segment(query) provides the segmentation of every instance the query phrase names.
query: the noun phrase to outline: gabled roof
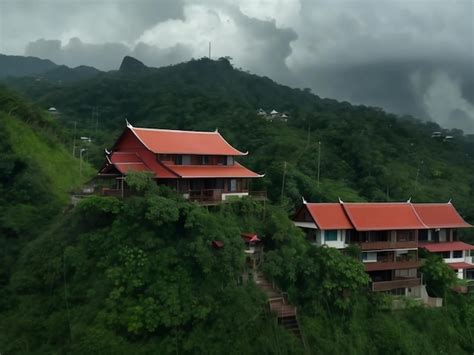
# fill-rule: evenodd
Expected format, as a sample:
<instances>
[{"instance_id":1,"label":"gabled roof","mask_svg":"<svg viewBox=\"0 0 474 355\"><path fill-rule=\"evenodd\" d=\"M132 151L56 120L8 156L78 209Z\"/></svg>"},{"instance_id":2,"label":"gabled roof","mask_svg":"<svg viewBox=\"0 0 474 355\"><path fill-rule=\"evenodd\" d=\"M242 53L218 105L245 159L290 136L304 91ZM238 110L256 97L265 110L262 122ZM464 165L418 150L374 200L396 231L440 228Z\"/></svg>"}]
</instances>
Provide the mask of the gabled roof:
<instances>
[{"instance_id":1,"label":"gabled roof","mask_svg":"<svg viewBox=\"0 0 474 355\"><path fill-rule=\"evenodd\" d=\"M472 227L470 224L466 223L462 217L458 213L450 201L449 203L434 203L418 204L420 203L412 204L416 212L425 225L426 225L430 228L465 228Z\"/></svg>"},{"instance_id":2,"label":"gabled roof","mask_svg":"<svg viewBox=\"0 0 474 355\"><path fill-rule=\"evenodd\" d=\"M306 206L311 216L315 222L319 229L325 230L338 229L353 229L353 226L347 216L341 204L337 203L306 203Z\"/></svg>"},{"instance_id":3,"label":"gabled roof","mask_svg":"<svg viewBox=\"0 0 474 355\"><path fill-rule=\"evenodd\" d=\"M217 130L213 132L188 131L160 129L140 128L134 127L129 124L126 125L144 145L149 150L156 154L184 154L207 155L222 155L239 156L248 154L239 151L230 145L220 134Z\"/></svg>"},{"instance_id":4,"label":"gabled roof","mask_svg":"<svg viewBox=\"0 0 474 355\"><path fill-rule=\"evenodd\" d=\"M179 165L165 164L166 167L177 175L183 178L255 178L264 176L255 173L235 161L234 165Z\"/></svg>"},{"instance_id":5,"label":"gabled roof","mask_svg":"<svg viewBox=\"0 0 474 355\"><path fill-rule=\"evenodd\" d=\"M443 242L439 243L433 242L425 242L427 243L420 242L419 245L420 248L423 248L431 252L438 252L457 251L470 250L474 250L474 246L460 241L455 241L453 242Z\"/></svg>"},{"instance_id":6,"label":"gabled roof","mask_svg":"<svg viewBox=\"0 0 474 355\"><path fill-rule=\"evenodd\" d=\"M154 159L150 159L141 155L141 152L113 152L109 155L107 155L107 162L104 168L98 173L101 174L106 173L113 166L122 174L126 174L131 171L136 171L140 172L145 171L153 172L155 178L175 178L178 176L168 169L162 164Z\"/></svg>"},{"instance_id":7,"label":"gabled roof","mask_svg":"<svg viewBox=\"0 0 474 355\"><path fill-rule=\"evenodd\" d=\"M427 229L427 226L421 221L410 203L341 203L345 211L356 230L360 231L395 230Z\"/></svg>"}]
</instances>

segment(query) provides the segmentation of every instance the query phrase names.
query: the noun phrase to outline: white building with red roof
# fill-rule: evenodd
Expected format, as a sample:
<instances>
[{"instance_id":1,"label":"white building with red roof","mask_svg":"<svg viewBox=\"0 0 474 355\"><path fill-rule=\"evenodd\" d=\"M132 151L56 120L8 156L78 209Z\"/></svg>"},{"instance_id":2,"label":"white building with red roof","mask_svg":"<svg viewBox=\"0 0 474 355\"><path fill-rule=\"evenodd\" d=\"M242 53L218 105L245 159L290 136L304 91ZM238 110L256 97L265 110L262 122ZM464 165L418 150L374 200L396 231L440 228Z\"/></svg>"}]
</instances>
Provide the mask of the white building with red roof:
<instances>
[{"instance_id":1,"label":"white building with red roof","mask_svg":"<svg viewBox=\"0 0 474 355\"><path fill-rule=\"evenodd\" d=\"M106 152L106 160L99 172L98 176L109 182L109 187L103 189L103 194L122 195L127 194L128 190L124 177L130 172L150 172L158 184L166 185L175 189L188 199L206 204L216 204L233 196L238 197L249 195L249 185L251 180L263 176L248 169L235 160L236 158L247 155L231 146L217 130L213 132L203 132L161 129L137 128L127 122L127 126L111 150Z\"/></svg>"},{"instance_id":2,"label":"white building with red roof","mask_svg":"<svg viewBox=\"0 0 474 355\"><path fill-rule=\"evenodd\" d=\"M384 291L396 294L415 295L421 284L421 276L418 269L421 265L417 252L420 246L430 251L440 253L444 259L457 273L460 278L470 277L469 268L472 268L472 258L468 252L474 248L468 244L457 241L456 228L472 227L460 217L452 204L414 204L410 202L398 203L346 203L342 201L338 203L309 203L305 201L293 218L294 224L303 229L311 242L317 245L345 249L351 244L359 245L365 270L372 278L372 291Z\"/></svg>"},{"instance_id":3,"label":"white building with red roof","mask_svg":"<svg viewBox=\"0 0 474 355\"><path fill-rule=\"evenodd\" d=\"M433 253L440 255L443 259L456 273L458 278L463 279L474 279L474 268L473 259L471 255L471 250L474 250L474 246L460 241L458 235L458 229L471 228L472 226L466 222L459 214L451 202L446 203L412 204L418 215L428 229L419 232L419 247Z\"/></svg>"}]
</instances>

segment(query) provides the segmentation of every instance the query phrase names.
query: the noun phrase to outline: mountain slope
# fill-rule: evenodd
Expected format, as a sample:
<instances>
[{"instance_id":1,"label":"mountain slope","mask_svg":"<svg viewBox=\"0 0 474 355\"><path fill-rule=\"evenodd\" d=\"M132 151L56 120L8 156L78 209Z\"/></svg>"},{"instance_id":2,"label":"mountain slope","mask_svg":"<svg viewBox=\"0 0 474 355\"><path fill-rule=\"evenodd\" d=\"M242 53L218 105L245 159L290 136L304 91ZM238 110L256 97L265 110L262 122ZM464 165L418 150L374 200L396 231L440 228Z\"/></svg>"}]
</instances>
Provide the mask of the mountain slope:
<instances>
[{"instance_id":1,"label":"mountain slope","mask_svg":"<svg viewBox=\"0 0 474 355\"><path fill-rule=\"evenodd\" d=\"M243 162L254 170L266 173L265 179L254 183L253 189L267 189L272 200L286 202L290 209L304 196L309 201L337 201L338 197L348 201L361 200L379 201L384 200L404 201L411 197L415 201L447 201L451 198L467 218L474 219L474 207L472 201L474 194L474 138L456 130L444 130L435 123L419 121L411 117L398 117L376 108L361 106L318 97L307 90L293 89L276 83L272 80L235 69L227 59L211 60L205 58L163 68L148 68L138 64L139 70L109 72L89 80L64 87L57 85L38 83L15 86L46 108L54 104L63 114L61 123L70 128L75 120L83 135L94 135L97 148L93 160L98 166L103 158L103 148L110 147L123 128L125 117L134 125L167 128L214 130L217 126L225 137L239 149L251 151ZM288 122L270 122L255 113L259 107L269 112L274 109L289 114ZM454 137L451 142L430 138L433 131L442 131L443 136L450 135ZM94 110L100 111L100 117L90 117ZM282 180L285 173L285 183L282 196ZM135 63L132 59L126 59L124 64ZM318 163L319 151L321 155L320 167Z\"/></svg>"},{"instance_id":2,"label":"mountain slope","mask_svg":"<svg viewBox=\"0 0 474 355\"><path fill-rule=\"evenodd\" d=\"M32 76L44 73L48 71L57 67L57 65L51 61L47 59L42 59L34 57L13 56L0 54L0 78L10 77L8 76L17 77Z\"/></svg>"}]
</instances>

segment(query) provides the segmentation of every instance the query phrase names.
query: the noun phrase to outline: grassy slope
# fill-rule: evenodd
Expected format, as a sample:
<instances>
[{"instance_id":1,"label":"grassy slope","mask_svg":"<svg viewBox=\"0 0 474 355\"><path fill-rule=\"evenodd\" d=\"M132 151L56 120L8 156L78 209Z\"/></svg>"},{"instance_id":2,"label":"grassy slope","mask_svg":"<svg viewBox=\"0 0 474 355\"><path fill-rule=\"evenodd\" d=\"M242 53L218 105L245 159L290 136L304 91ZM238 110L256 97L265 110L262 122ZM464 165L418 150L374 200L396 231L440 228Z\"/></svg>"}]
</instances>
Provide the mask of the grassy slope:
<instances>
[{"instance_id":1,"label":"grassy slope","mask_svg":"<svg viewBox=\"0 0 474 355\"><path fill-rule=\"evenodd\" d=\"M95 172L87 163L83 163L83 181L80 181L79 174L79 163L78 159L73 159L62 145L54 141L44 133L31 127L26 123L20 120L7 115L8 114L2 114L0 119L4 120L14 152L21 158L30 159L38 162L41 170L39 173L45 175L51 184L51 191L61 202L66 202L68 198L68 192L74 187L78 186Z\"/></svg>"}]
</instances>

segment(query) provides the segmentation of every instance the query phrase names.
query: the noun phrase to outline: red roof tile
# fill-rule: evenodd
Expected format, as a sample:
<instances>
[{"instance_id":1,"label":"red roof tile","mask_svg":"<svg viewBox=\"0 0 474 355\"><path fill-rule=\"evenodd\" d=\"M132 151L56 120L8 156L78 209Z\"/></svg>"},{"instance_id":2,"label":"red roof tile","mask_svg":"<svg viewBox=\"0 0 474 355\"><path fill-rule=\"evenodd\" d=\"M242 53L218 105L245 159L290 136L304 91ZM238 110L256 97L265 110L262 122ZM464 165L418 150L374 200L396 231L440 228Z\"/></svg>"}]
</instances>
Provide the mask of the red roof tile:
<instances>
[{"instance_id":1,"label":"red roof tile","mask_svg":"<svg viewBox=\"0 0 474 355\"><path fill-rule=\"evenodd\" d=\"M425 225L431 228L467 228L472 226L464 221L451 203L430 203L426 204L412 204L418 215Z\"/></svg>"},{"instance_id":2,"label":"red roof tile","mask_svg":"<svg viewBox=\"0 0 474 355\"><path fill-rule=\"evenodd\" d=\"M151 170L142 162L140 163L118 163L114 164L114 165L121 174L125 174L131 171L136 172L141 172L146 171L151 172Z\"/></svg>"},{"instance_id":3,"label":"red roof tile","mask_svg":"<svg viewBox=\"0 0 474 355\"><path fill-rule=\"evenodd\" d=\"M232 147L217 131L213 132L184 131L178 130L153 129L145 128L138 128L127 126L147 148L154 153L159 154L184 154L207 155L227 155L234 156L245 155L248 153L243 153Z\"/></svg>"},{"instance_id":4,"label":"red roof tile","mask_svg":"<svg viewBox=\"0 0 474 355\"><path fill-rule=\"evenodd\" d=\"M319 228L323 230L340 229L353 229L353 226L347 216L343 208L340 203L307 203L306 206L316 224Z\"/></svg>"},{"instance_id":5,"label":"red roof tile","mask_svg":"<svg viewBox=\"0 0 474 355\"><path fill-rule=\"evenodd\" d=\"M447 265L451 268L456 270L459 269L474 269L474 265L472 264L467 263L463 262L458 262L460 263L448 263Z\"/></svg>"},{"instance_id":6,"label":"red roof tile","mask_svg":"<svg viewBox=\"0 0 474 355\"><path fill-rule=\"evenodd\" d=\"M463 242L457 241L453 242L443 242L439 243L435 242L425 242L427 243L420 242L419 245L420 248L423 248L431 252L439 252L466 250L474 250L474 246Z\"/></svg>"},{"instance_id":7,"label":"red roof tile","mask_svg":"<svg viewBox=\"0 0 474 355\"><path fill-rule=\"evenodd\" d=\"M109 160L117 169L120 173L125 174L130 171L149 171L153 172L155 178L176 178L177 176L162 164L156 161L156 159L152 153L145 151L139 151L135 152L114 152L110 155Z\"/></svg>"},{"instance_id":8,"label":"red roof tile","mask_svg":"<svg viewBox=\"0 0 474 355\"><path fill-rule=\"evenodd\" d=\"M252 243L255 242L261 241L260 240L257 234L251 233L242 233L241 236L242 239L244 239L244 241L249 243L252 242Z\"/></svg>"},{"instance_id":9,"label":"red roof tile","mask_svg":"<svg viewBox=\"0 0 474 355\"><path fill-rule=\"evenodd\" d=\"M421 229L427 228L418 217L410 203L343 203L342 205L354 227L357 231L396 230Z\"/></svg>"},{"instance_id":10,"label":"red roof tile","mask_svg":"<svg viewBox=\"0 0 474 355\"><path fill-rule=\"evenodd\" d=\"M199 165L166 165L167 169L168 168L178 175L183 178L253 178L262 177L262 175L255 173L236 162L233 166Z\"/></svg>"}]
</instances>

